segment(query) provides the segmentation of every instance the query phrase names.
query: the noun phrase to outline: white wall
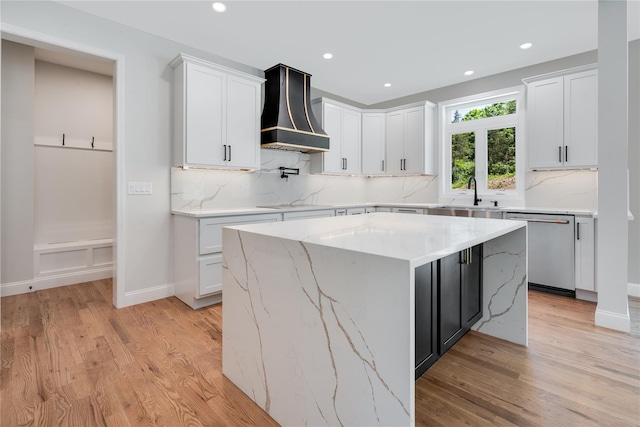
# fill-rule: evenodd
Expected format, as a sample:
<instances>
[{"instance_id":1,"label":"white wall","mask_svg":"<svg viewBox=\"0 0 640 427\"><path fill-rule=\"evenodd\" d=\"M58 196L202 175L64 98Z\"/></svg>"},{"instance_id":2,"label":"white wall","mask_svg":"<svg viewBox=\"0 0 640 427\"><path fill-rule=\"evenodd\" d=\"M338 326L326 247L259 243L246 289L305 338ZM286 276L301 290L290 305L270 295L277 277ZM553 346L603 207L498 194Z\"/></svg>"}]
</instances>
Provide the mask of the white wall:
<instances>
[{"instance_id":1,"label":"white wall","mask_svg":"<svg viewBox=\"0 0 640 427\"><path fill-rule=\"evenodd\" d=\"M40 138L60 137L64 132L67 140L80 140L89 142L94 136L97 145L113 142L113 81L112 77L78 69L36 60L35 65L35 107L34 112L35 124L35 138L37 143Z\"/></svg>"},{"instance_id":2,"label":"white wall","mask_svg":"<svg viewBox=\"0 0 640 427\"><path fill-rule=\"evenodd\" d=\"M113 204L114 179L113 174L113 153L105 151L91 151L50 147L35 147L34 235L34 244L42 244L111 238L114 237Z\"/></svg>"},{"instance_id":3,"label":"white wall","mask_svg":"<svg viewBox=\"0 0 640 427\"><path fill-rule=\"evenodd\" d=\"M1 226L2 264L0 281L3 283L27 280L33 278L33 251L34 233L33 229L34 215L33 204L34 172L33 155L34 151L33 138L34 48L14 43L2 43L2 138L1 142L2 158L1 168L2 182Z\"/></svg>"},{"instance_id":4,"label":"white wall","mask_svg":"<svg viewBox=\"0 0 640 427\"><path fill-rule=\"evenodd\" d=\"M114 237L114 194L113 153L109 151L96 151L44 146L36 146L34 155L35 173L35 200L34 223L36 244L65 242L109 238ZM35 61L35 96L34 123L36 143L43 141L60 140L63 132L68 145L70 140L82 140L87 147L93 136L97 145L112 144L113 114L113 82L112 77L40 61Z\"/></svg>"}]
</instances>

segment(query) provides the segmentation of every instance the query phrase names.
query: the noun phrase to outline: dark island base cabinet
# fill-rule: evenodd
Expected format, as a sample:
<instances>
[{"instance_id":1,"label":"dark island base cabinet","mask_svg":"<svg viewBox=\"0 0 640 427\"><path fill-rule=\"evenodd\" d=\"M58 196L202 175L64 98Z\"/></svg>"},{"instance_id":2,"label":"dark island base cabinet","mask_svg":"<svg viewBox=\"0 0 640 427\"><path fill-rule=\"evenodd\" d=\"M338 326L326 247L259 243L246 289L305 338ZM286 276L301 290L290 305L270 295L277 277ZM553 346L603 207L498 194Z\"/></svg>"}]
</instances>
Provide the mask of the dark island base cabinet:
<instances>
[{"instance_id":1,"label":"dark island base cabinet","mask_svg":"<svg viewBox=\"0 0 640 427\"><path fill-rule=\"evenodd\" d=\"M462 337L482 316L482 245L478 245L429 264L418 267L415 272L415 359L416 363L415 374L416 380Z\"/></svg>"}]
</instances>

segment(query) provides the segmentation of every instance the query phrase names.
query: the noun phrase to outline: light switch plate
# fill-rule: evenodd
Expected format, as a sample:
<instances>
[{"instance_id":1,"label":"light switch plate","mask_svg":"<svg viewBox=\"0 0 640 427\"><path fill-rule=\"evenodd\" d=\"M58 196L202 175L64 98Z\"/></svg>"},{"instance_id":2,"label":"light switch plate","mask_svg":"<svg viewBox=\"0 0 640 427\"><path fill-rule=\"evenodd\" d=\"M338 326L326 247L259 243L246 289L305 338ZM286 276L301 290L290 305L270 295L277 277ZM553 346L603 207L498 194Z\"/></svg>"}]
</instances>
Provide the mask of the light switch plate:
<instances>
[{"instance_id":1,"label":"light switch plate","mask_svg":"<svg viewBox=\"0 0 640 427\"><path fill-rule=\"evenodd\" d=\"M128 194L133 195L148 195L152 194L152 182L128 182Z\"/></svg>"}]
</instances>

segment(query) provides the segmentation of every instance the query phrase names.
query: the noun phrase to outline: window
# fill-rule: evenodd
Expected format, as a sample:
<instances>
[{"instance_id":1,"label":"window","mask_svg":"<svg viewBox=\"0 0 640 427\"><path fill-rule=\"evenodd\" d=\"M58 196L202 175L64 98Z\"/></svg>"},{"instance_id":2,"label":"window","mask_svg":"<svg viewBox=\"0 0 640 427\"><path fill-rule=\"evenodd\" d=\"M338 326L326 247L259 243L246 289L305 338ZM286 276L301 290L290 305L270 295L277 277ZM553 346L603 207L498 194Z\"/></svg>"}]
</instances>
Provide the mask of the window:
<instances>
[{"instance_id":1,"label":"window","mask_svg":"<svg viewBox=\"0 0 640 427\"><path fill-rule=\"evenodd\" d=\"M467 186L472 183L471 177L475 178L478 194L498 200L502 198L523 197L523 182L524 172L523 143L521 134L523 117L521 89L517 88L440 103L442 123L441 127L442 165L441 195L448 197L457 197L461 195L472 195Z\"/></svg>"}]
</instances>

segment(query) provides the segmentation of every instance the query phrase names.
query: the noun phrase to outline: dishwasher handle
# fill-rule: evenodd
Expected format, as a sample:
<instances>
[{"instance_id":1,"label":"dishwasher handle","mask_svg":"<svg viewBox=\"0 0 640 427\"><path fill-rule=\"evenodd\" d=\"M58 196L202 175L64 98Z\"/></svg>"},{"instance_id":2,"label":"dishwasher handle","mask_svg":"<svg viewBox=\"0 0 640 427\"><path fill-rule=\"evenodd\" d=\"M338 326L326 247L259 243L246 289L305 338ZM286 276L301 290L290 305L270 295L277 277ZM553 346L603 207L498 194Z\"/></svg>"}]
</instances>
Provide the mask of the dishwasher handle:
<instances>
[{"instance_id":1,"label":"dishwasher handle","mask_svg":"<svg viewBox=\"0 0 640 427\"><path fill-rule=\"evenodd\" d=\"M550 219L541 219L527 218L515 217L511 217L510 220L518 220L537 223L561 224L570 224L570 220Z\"/></svg>"}]
</instances>

